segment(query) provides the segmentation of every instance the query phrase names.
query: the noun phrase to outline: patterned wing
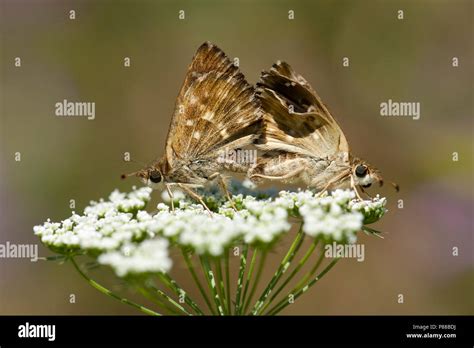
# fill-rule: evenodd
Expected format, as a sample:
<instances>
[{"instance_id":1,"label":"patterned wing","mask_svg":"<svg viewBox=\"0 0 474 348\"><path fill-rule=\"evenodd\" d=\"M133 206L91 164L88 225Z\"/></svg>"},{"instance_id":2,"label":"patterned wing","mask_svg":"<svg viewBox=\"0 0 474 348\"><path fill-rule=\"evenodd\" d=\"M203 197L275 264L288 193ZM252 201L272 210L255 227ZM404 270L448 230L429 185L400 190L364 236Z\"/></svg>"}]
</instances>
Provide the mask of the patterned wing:
<instances>
[{"instance_id":1,"label":"patterned wing","mask_svg":"<svg viewBox=\"0 0 474 348\"><path fill-rule=\"evenodd\" d=\"M170 165L176 158L189 160L214 156L223 146L230 150L251 144L258 137L263 117L253 87L247 83L243 75L218 47L209 43L204 43L197 51L189 68L183 85L177 98L175 110L171 123L166 145L166 156Z\"/></svg>"},{"instance_id":2,"label":"patterned wing","mask_svg":"<svg viewBox=\"0 0 474 348\"><path fill-rule=\"evenodd\" d=\"M260 149L268 151L275 150L287 151L320 158L334 155L340 152L349 152L349 147L346 139L342 131L317 94L303 77L295 72L288 63L278 61L268 72L263 72L260 81L257 85L257 93L264 111L264 127L262 144L258 145Z\"/></svg>"}]
</instances>

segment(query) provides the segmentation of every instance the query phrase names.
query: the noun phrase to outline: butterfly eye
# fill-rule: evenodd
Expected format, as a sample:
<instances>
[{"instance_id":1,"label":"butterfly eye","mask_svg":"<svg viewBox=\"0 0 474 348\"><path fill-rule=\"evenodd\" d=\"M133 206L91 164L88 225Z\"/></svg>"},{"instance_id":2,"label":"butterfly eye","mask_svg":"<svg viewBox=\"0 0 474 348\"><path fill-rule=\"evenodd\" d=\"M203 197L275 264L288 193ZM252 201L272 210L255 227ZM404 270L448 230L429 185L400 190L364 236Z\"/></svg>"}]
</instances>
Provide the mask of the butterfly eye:
<instances>
[{"instance_id":1,"label":"butterfly eye","mask_svg":"<svg viewBox=\"0 0 474 348\"><path fill-rule=\"evenodd\" d=\"M161 175L159 171L153 170L155 171L151 171L149 177L150 181L154 183L159 183L161 180Z\"/></svg>"},{"instance_id":2,"label":"butterfly eye","mask_svg":"<svg viewBox=\"0 0 474 348\"><path fill-rule=\"evenodd\" d=\"M355 172L356 176L360 177L364 177L367 173L368 167L364 165L358 165L356 168Z\"/></svg>"}]
</instances>

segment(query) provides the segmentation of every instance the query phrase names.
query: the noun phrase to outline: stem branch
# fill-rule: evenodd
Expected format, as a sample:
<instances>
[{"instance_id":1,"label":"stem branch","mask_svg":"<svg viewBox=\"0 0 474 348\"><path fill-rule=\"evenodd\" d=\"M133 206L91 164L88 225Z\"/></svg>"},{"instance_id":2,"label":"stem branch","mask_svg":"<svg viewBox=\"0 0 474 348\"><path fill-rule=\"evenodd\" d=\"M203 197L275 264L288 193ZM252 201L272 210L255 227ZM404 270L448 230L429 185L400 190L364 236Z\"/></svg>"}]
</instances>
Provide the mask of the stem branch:
<instances>
[{"instance_id":1,"label":"stem branch","mask_svg":"<svg viewBox=\"0 0 474 348\"><path fill-rule=\"evenodd\" d=\"M71 261L78 272L89 284L98 290L106 295L111 297L121 302L129 305L149 315L159 316L163 315L159 313L145 307L132 301L122 297L116 294L110 290L106 288L87 276L80 268L73 257L70 257Z\"/></svg>"}]
</instances>

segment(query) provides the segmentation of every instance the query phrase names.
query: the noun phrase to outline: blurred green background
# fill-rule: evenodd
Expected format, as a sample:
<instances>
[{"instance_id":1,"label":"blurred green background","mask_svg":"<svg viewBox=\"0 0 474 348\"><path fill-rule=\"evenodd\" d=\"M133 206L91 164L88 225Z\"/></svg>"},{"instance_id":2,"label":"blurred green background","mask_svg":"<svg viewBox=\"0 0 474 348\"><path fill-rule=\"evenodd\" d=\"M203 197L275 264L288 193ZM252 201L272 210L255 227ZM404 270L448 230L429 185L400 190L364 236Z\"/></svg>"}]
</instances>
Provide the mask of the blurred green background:
<instances>
[{"instance_id":1,"label":"blurred green background","mask_svg":"<svg viewBox=\"0 0 474 348\"><path fill-rule=\"evenodd\" d=\"M474 314L473 222L473 1L236 1L1 1L1 162L0 243L38 243L31 228L47 219L60 220L70 216L69 201L75 199L78 212L92 199L104 198L115 188L128 191L136 181L120 182L119 174L139 169L139 164L123 162L123 152L130 152L135 160L147 162L161 155L175 99L195 49L207 39L218 45L231 57L239 57L241 69L251 83L276 60L286 60L313 85L338 120L355 154L380 168L386 179L400 183L400 194L387 187L369 189L388 197L388 215L374 227L386 232L384 240L362 235L359 242L365 243L365 263L349 259L341 261L318 286L284 311L288 314ZM0 258L0 314L136 314L133 310L99 293L83 281L71 265ZM421 119L380 117L379 104L388 100L421 102ZM91 121L83 117L56 117L54 104L63 100L96 102L96 119ZM192 284L183 265L176 263L172 273L182 284ZM283 241L269 259L275 267L286 246ZM93 275L109 284L115 284L109 272ZM123 57L131 57L131 68L123 67ZM350 57L350 67L342 67L342 57ZM14 67L14 57L21 57L22 67ZM405 303L397 304L397 294L404 294ZM76 10L76 20L69 20L69 10ZM178 10L185 10L185 20L178 20ZM452 67L452 57L459 57L459 67ZM459 152L459 162L452 161L452 152ZM69 303L69 294L76 294L76 304ZM40 256L52 254L40 245ZM295 20L288 20L288 10L294 10ZM459 247L459 256L452 256L452 247ZM396 19L399 10L404 10L404 20ZM21 162L15 162L14 153L21 152ZM404 209L397 208L398 200L403 199ZM268 266L267 280L275 269ZM123 290L117 281L114 289Z\"/></svg>"}]
</instances>

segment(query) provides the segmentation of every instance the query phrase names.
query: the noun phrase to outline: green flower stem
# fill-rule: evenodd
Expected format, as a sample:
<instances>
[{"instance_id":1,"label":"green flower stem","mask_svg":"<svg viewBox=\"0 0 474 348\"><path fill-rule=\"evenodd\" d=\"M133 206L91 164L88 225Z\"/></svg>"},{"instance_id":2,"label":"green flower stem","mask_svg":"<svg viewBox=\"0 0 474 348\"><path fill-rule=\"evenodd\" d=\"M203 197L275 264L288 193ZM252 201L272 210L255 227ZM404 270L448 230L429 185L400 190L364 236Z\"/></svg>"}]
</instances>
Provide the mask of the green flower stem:
<instances>
[{"instance_id":1,"label":"green flower stem","mask_svg":"<svg viewBox=\"0 0 474 348\"><path fill-rule=\"evenodd\" d=\"M143 306L120 296L116 294L110 290L106 288L87 276L80 268L73 257L70 257L71 260L75 268L82 277L93 287L106 295L111 297L121 302L129 305L149 315L160 316L163 315Z\"/></svg>"},{"instance_id":2,"label":"green flower stem","mask_svg":"<svg viewBox=\"0 0 474 348\"><path fill-rule=\"evenodd\" d=\"M158 294L158 295L166 300L170 303L180 311L182 312L182 314L190 316L191 315L182 305L178 303L173 299L161 290L151 285L146 286L148 287Z\"/></svg>"},{"instance_id":3,"label":"green flower stem","mask_svg":"<svg viewBox=\"0 0 474 348\"><path fill-rule=\"evenodd\" d=\"M259 264L256 277L252 285L251 291L247 299L246 303L244 307L244 313L246 313L251 302L251 301L259 283L263 269L265 264L267 253L268 252L264 251L260 257Z\"/></svg>"},{"instance_id":4,"label":"green flower stem","mask_svg":"<svg viewBox=\"0 0 474 348\"><path fill-rule=\"evenodd\" d=\"M248 250L248 246L246 243L243 247L243 250L240 256L240 266L237 284L236 296L235 301L235 308L234 312L236 315L239 314L240 310L241 297L243 285L245 271L247 262Z\"/></svg>"},{"instance_id":5,"label":"green flower stem","mask_svg":"<svg viewBox=\"0 0 474 348\"><path fill-rule=\"evenodd\" d=\"M340 258L336 258L317 276L314 278L307 284L302 288L299 289L295 288L290 293L287 298L283 298L283 299L265 314L269 315L275 315L281 311L289 305L288 297L293 293L293 300L295 300L304 293L324 276L337 262Z\"/></svg>"},{"instance_id":6,"label":"green flower stem","mask_svg":"<svg viewBox=\"0 0 474 348\"><path fill-rule=\"evenodd\" d=\"M242 298L242 304L246 303L247 294L249 286L252 276L258 253L258 249L256 248L255 248L252 254L252 258L250 264L246 279L246 281ZM240 309L239 314L242 315L244 311L244 306L241 306Z\"/></svg>"},{"instance_id":7,"label":"green flower stem","mask_svg":"<svg viewBox=\"0 0 474 348\"><path fill-rule=\"evenodd\" d=\"M292 272L278 289L274 292L269 301L265 303L260 312L263 312L268 306L278 295L300 270L305 264L310 257L317 246L319 242L319 239L314 239L310 246L305 254L298 263L294 270Z\"/></svg>"},{"instance_id":8,"label":"green flower stem","mask_svg":"<svg viewBox=\"0 0 474 348\"><path fill-rule=\"evenodd\" d=\"M179 297L184 295L184 299L185 303L193 309L195 313L201 315L205 315L199 307L177 283L175 280L174 280L167 274L161 273L163 274L159 274L160 279L164 282L167 287L171 290Z\"/></svg>"},{"instance_id":9,"label":"green flower stem","mask_svg":"<svg viewBox=\"0 0 474 348\"><path fill-rule=\"evenodd\" d=\"M227 252L225 254L225 268L226 284L227 294L226 292L227 306L227 311L230 316L232 314L231 307L231 296L230 275L230 256L231 248L229 248Z\"/></svg>"},{"instance_id":10,"label":"green flower stem","mask_svg":"<svg viewBox=\"0 0 474 348\"><path fill-rule=\"evenodd\" d=\"M325 251L321 250L321 254L318 259L317 261L310 271L299 281L295 287L296 289L300 289L307 281L313 277L319 267L324 259L324 252Z\"/></svg>"},{"instance_id":11,"label":"green flower stem","mask_svg":"<svg viewBox=\"0 0 474 348\"><path fill-rule=\"evenodd\" d=\"M184 259L193 279L198 287L198 288L208 307L211 313L215 316L216 312L211 303L207 294L202 285L192 264L191 260L189 256L184 249L182 252Z\"/></svg>"},{"instance_id":12,"label":"green flower stem","mask_svg":"<svg viewBox=\"0 0 474 348\"><path fill-rule=\"evenodd\" d=\"M252 315L257 315L267 299L269 295L281 277L289 267L293 258L296 254L302 243L304 238L304 233L302 228L303 224L301 224L300 228L294 240L287 253L283 259L273 277L262 294L259 299L256 303L252 311Z\"/></svg>"},{"instance_id":13,"label":"green flower stem","mask_svg":"<svg viewBox=\"0 0 474 348\"><path fill-rule=\"evenodd\" d=\"M215 277L213 272L210 266L209 261L207 256L201 256L200 258L204 273L205 273L206 279L208 283L208 285L211 290L219 315L224 315L224 313L220 298L217 290Z\"/></svg>"},{"instance_id":14,"label":"green flower stem","mask_svg":"<svg viewBox=\"0 0 474 348\"><path fill-rule=\"evenodd\" d=\"M156 304L160 307L166 310L172 314L177 315L183 314L179 308L175 308L170 305L171 304L166 303L166 298L164 297L154 289L148 289L142 286L138 285L136 287L141 294ZM161 301L157 298L159 297L164 299L165 301ZM149 291L151 290L154 292L153 293ZM155 293L159 294L158 295L157 297Z\"/></svg>"},{"instance_id":15,"label":"green flower stem","mask_svg":"<svg viewBox=\"0 0 474 348\"><path fill-rule=\"evenodd\" d=\"M222 270L221 261L221 260L217 258L213 261L215 261L216 277L216 281L218 289L218 294L219 294L222 305L223 306L224 314L228 315L227 308L225 305L226 301L226 293L224 285L223 274Z\"/></svg>"}]
</instances>

